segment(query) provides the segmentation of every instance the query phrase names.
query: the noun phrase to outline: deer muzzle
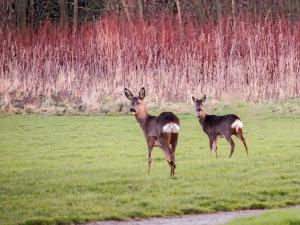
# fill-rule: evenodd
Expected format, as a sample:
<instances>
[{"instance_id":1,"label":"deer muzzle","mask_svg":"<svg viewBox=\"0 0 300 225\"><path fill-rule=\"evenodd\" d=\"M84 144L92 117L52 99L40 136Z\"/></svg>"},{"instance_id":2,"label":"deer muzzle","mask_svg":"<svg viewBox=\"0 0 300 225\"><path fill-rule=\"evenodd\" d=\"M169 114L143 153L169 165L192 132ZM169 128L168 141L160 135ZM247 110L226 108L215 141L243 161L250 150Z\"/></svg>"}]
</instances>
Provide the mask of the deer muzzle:
<instances>
[{"instance_id":1,"label":"deer muzzle","mask_svg":"<svg viewBox=\"0 0 300 225\"><path fill-rule=\"evenodd\" d=\"M130 112L133 114L136 114L136 110L134 108L130 108Z\"/></svg>"}]
</instances>

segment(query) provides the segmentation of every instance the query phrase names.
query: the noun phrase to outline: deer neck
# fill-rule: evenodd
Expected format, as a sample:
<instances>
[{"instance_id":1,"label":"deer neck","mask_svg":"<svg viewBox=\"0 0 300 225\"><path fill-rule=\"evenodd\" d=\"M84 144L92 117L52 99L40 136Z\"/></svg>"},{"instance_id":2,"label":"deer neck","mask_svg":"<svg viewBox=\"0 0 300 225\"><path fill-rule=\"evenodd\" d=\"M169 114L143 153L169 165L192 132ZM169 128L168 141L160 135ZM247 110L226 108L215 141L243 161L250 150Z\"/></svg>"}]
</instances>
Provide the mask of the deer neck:
<instances>
[{"instance_id":1,"label":"deer neck","mask_svg":"<svg viewBox=\"0 0 300 225\"><path fill-rule=\"evenodd\" d=\"M140 127L143 129L144 133L146 129L146 125L148 117L150 116L147 111L146 107L144 107L142 111L141 109L137 114L136 112L135 117L137 121L140 125Z\"/></svg>"},{"instance_id":2,"label":"deer neck","mask_svg":"<svg viewBox=\"0 0 300 225\"><path fill-rule=\"evenodd\" d=\"M198 116L200 124L203 126L204 121L206 117L206 113L204 111L200 111L202 112L199 112Z\"/></svg>"}]
</instances>

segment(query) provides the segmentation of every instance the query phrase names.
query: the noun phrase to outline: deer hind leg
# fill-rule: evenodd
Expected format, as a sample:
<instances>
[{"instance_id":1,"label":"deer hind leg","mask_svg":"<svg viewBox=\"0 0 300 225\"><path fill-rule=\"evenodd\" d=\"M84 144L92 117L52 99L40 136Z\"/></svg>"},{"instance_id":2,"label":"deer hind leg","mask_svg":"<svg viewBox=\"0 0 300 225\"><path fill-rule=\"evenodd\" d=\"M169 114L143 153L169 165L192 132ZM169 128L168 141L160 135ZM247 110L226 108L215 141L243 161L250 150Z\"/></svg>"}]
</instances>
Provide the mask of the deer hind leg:
<instances>
[{"instance_id":1,"label":"deer hind leg","mask_svg":"<svg viewBox=\"0 0 300 225\"><path fill-rule=\"evenodd\" d=\"M236 135L236 136L243 144L245 148L247 156L248 156L248 147L246 143L246 141L243 135L242 129L239 129Z\"/></svg>"},{"instance_id":2,"label":"deer hind leg","mask_svg":"<svg viewBox=\"0 0 300 225\"><path fill-rule=\"evenodd\" d=\"M173 175L174 176L175 174L176 165L175 160L175 154L177 143L178 137L178 133L172 133L171 136L170 145L172 152L174 161L173 159L174 164Z\"/></svg>"},{"instance_id":3,"label":"deer hind leg","mask_svg":"<svg viewBox=\"0 0 300 225\"><path fill-rule=\"evenodd\" d=\"M160 141L162 149L165 155L165 157L167 161L170 168L170 176L172 176L174 175L175 165L175 152L173 152L170 146L169 138L162 138L158 141ZM171 135L171 133L169 133L165 135Z\"/></svg>"},{"instance_id":4,"label":"deer hind leg","mask_svg":"<svg viewBox=\"0 0 300 225\"><path fill-rule=\"evenodd\" d=\"M231 151L229 155L229 157L230 159L234 151L235 145L235 144L232 139L231 136L232 135L227 135L225 136L223 135L226 139L227 140L231 147Z\"/></svg>"}]
</instances>

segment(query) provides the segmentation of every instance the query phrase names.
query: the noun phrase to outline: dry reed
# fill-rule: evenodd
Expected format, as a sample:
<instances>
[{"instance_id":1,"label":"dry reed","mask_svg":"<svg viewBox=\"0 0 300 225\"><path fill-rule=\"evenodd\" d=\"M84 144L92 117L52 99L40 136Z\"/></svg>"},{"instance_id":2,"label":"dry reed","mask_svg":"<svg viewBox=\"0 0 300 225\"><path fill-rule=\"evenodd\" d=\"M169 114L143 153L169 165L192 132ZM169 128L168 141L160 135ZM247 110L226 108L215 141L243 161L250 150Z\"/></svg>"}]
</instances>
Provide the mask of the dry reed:
<instances>
[{"instance_id":1,"label":"dry reed","mask_svg":"<svg viewBox=\"0 0 300 225\"><path fill-rule=\"evenodd\" d=\"M49 111L53 109L65 111L99 112L122 111L124 103L123 88L127 87L137 91L142 86L146 87L149 102L158 104L162 102L188 102L192 94L199 96L204 93L213 98L220 99L228 95L234 95L246 101L273 100L300 97L300 22L293 23L285 19L253 21L249 18L233 22L225 17L218 23L197 24L192 21L186 23L182 32L174 19L162 15L158 20L129 24L125 21L112 17L106 17L97 22L81 26L76 35L72 34L71 30L47 23L34 31L0 31L0 109L6 111L14 110L31 112L32 110Z\"/></svg>"}]
</instances>

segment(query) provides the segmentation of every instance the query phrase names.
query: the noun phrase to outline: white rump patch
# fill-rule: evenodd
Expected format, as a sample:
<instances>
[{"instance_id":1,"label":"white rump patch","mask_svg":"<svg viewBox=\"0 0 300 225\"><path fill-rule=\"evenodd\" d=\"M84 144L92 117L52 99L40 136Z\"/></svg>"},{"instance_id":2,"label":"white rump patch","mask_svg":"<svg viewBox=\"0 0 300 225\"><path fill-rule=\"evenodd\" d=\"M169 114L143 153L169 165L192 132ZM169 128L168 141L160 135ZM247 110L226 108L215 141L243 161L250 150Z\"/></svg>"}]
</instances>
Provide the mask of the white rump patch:
<instances>
[{"instance_id":1,"label":"white rump patch","mask_svg":"<svg viewBox=\"0 0 300 225\"><path fill-rule=\"evenodd\" d=\"M180 128L179 125L178 125L175 123L171 122L163 126L162 131L164 133L179 133Z\"/></svg>"},{"instance_id":2,"label":"white rump patch","mask_svg":"<svg viewBox=\"0 0 300 225\"><path fill-rule=\"evenodd\" d=\"M237 119L232 123L231 128L237 129L235 130L238 131L238 130L243 128L243 123L238 119Z\"/></svg>"}]
</instances>

